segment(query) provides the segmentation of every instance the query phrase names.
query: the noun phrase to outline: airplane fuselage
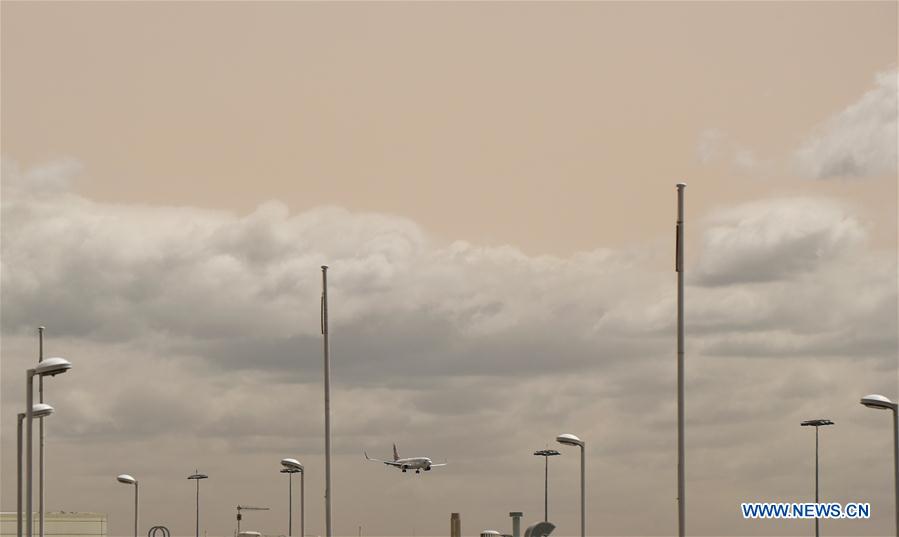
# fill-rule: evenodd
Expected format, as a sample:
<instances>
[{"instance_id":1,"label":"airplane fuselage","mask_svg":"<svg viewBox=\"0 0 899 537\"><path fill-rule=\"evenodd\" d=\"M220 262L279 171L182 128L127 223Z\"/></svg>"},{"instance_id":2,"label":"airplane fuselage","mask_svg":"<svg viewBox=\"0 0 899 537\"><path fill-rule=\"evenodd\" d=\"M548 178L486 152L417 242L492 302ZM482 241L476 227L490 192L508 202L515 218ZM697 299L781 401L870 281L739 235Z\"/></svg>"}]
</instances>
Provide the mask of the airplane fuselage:
<instances>
[{"instance_id":1,"label":"airplane fuselage","mask_svg":"<svg viewBox=\"0 0 899 537\"><path fill-rule=\"evenodd\" d=\"M394 463L404 471L409 469L430 471L432 462L431 459L426 457L414 457L410 458L397 459Z\"/></svg>"}]
</instances>

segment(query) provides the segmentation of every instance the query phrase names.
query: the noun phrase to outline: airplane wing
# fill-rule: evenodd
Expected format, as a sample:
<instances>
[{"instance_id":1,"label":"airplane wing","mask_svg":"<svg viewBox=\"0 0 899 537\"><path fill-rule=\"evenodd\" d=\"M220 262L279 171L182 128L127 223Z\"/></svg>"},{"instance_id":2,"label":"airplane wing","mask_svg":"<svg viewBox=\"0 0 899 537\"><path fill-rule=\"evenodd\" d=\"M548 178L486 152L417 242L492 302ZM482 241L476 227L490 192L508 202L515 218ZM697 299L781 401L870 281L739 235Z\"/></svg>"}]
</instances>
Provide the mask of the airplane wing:
<instances>
[{"instance_id":1,"label":"airplane wing","mask_svg":"<svg viewBox=\"0 0 899 537\"><path fill-rule=\"evenodd\" d=\"M369 457L365 451L363 452L365 457L368 461L380 462L386 465L398 467L401 467L402 465L392 461L387 461Z\"/></svg>"},{"instance_id":2,"label":"airplane wing","mask_svg":"<svg viewBox=\"0 0 899 537\"><path fill-rule=\"evenodd\" d=\"M431 468L438 467L447 466L448 464L449 463L445 463L433 464L433 462L430 466Z\"/></svg>"}]
</instances>

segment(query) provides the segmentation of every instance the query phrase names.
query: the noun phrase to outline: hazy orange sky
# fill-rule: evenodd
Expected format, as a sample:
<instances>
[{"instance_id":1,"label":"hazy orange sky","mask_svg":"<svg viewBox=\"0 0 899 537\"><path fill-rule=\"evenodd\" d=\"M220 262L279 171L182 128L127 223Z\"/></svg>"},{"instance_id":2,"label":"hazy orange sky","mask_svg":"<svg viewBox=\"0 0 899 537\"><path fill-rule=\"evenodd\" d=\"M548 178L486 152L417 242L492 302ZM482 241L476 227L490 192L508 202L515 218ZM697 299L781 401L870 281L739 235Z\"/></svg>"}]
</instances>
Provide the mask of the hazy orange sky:
<instances>
[{"instance_id":1,"label":"hazy orange sky","mask_svg":"<svg viewBox=\"0 0 899 537\"><path fill-rule=\"evenodd\" d=\"M891 180L879 190L849 182L817 183L791 181L790 153L818 124L871 87L874 74L896 64L896 6L895 2L503 3L23 3L3 3L3 155L26 166L69 156L85 166L78 190L98 200L191 205L247 211L266 200L280 199L297 211L324 204L404 215L441 237L519 246L531 253L565 253L647 237L669 217L672 184L684 179L690 186L690 205L698 210L778 192L786 194L821 192L863 202L880 218L894 217L895 185ZM695 150L703 132L715 128L759 163L756 170L742 170L725 161L702 165Z\"/></svg>"}]
</instances>

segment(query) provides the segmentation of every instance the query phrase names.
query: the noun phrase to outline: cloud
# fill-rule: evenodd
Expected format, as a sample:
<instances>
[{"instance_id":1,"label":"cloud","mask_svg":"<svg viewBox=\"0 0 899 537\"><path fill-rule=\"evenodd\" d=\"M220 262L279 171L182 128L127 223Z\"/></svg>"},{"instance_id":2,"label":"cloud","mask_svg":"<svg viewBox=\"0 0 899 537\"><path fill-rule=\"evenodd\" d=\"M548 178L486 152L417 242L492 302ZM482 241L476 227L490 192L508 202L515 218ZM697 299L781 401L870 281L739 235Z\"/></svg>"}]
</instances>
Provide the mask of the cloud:
<instances>
[{"instance_id":1,"label":"cloud","mask_svg":"<svg viewBox=\"0 0 899 537\"><path fill-rule=\"evenodd\" d=\"M719 129L710 128L703 131L699 137L696 150L699 161L703 164L709 164L719 155L722 149L722 145L727 136Z\"/></svg>"},{"instance_id":2,"label":"cloud","mask_svg":"<svg viewBox=\"0 0 899 537\"><path fill-rule=\"evenodd\" d=\"M298 213L273 200L244 215L200 208L100 203L68 189L66 182L11 168L2 202L2 412L7 424L22 400L21 370L34 361L34 325L48 325L47 352L65 355L76 364L70 373L47 381L47 396L58 411L49 425L51 461L64 455L80 464L53 472L53 502L69 510L110 510L110 534L126 534L130 506L110 476L126 471L141 475L142 515L183 535L193 532L190 490L175 487L200 463L216 485L203 491L209 535L227 535L238 502L273 505L273 512L253 514L256 527L273 534L283 526L283 489L277 480L277 459L294 455L306 463L308 531L321 532L322 447L321 336L319 332L320 264L330 264L336 534L349 535L364 521L367 534L398 534L392 505L414 505L406 520L422 533L441 531L449 509L462 511L466 527L494 527L497 512L542 512L542 468L531 454L561 432L572 431L588 439L590 517L602 517L605 531L624 536L668 532L675 508L672 497L675 299L670 247L649 243L624 249L601 248L564 257L527 255L513 246L486 247L461 240L442 244L414 222L398 216L324 207ZM702 242L688 251L688 441L696 502L717 506L702 523L706 534L726 534L742 523L726 505L769 490L803 491L807 480L793 470L807 458L797 421L826 410L849 439L828 451L844 461L835 484L874 483L881 465L870 455L889 448L881 423L856 405L858 394L894 389L896 332L895 253L873 250L859 215L850 207L816 198L784 198L728 207L697 222ZM373 455L385 453L395 441L402 452L450 459L450 471L412 481L360 460L363 447ZM558 487L553 496L560 535L577 533L576 487ZM577 474L576 457L563 455L550 463L561 481ZM888 505L891 491L862 486L858 496ZM10 435L3 435L4 469L13 463ZM3 498L12 497L9 480L3 480Z\"/></svg>"},{"instance_id":3,"label":"cloud","mask_svg":"<svg viewBox=\"0 0 899 537\"><path fill-rule=\"evenodd\" d=\"M857 101L826 121L814 131L795 154L800 172L807 177L819 179L867 177L897 173L897 115L899 111L897 104L897 71L893 69L876 74L876 87L866 93Z\"/></svg>"},{"instance_id":4,"label":"cloud","mask_svg":"<svg viewBox=\"0 0 899 537\"><path fill-rule=\"evenodd\" d=\"M721 161L738 173L748 175L757 173L766 170L770 167L770 163L760 160L753 150L730 140L728 134L718 128L709 128L700 133L696 148L696 154L700 163L704 165L711 165Z\"/></svg>"},{"instance_id":5,"label":"cloud","mask_svg":"<svg viewBox=\"0 0 899 537\"><path fill-rule=\"evenodd\" d=\"M795 278L839 257L851 254L865 241L866 232L859 221L838 204L824 200L796 198L760 201L743 205L720 212L707 220L703 234L702 255L695 269L694 281L701 285L725 285Z\"/></svg>"}]
</instances>

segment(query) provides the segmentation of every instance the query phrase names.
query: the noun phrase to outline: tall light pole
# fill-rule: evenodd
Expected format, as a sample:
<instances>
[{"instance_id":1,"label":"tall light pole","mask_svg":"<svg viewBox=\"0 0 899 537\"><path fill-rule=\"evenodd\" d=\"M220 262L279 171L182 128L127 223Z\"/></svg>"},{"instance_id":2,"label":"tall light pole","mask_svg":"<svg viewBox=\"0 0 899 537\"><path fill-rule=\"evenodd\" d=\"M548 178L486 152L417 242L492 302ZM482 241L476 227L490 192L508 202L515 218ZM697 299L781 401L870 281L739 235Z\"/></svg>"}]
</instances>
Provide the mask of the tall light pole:
<instances>
[{"instance_id":1,"label":"tall light pole","mask_svg":"<svg viewBox=\"0 0 899 537\"><path fill-rule=\"evenodd\" d=\"M23 512L22 508L23 482L22 454L23 448L23 422L26 417L26 413L19 413L17 416L17 537L23 537ZM39 404L33 406L32 413L33 417L43 418L53 413L54 409L49 404Z\"/></svg>"},{"instance_id":2,"label":"tall light pole","mask_svg":"<svg viewBox=\"0 0 899 537\"><path fill-rule=\"evenodd\" d=\"M560 444L580 447L581 463L581 475L580 479L581 497L581 537L586 537L585 510L585 442L573 434L560 434L556 439Z\"/></svg>"},{"instance_id":3,"label":"tall light pole","mask_svg":"<svg viewBox=\"0 0 899 537\"><path fill-rule=\"evenodd\" d=\"M39 502L39 533L40 537L44 537L44 524L45 520L44 509L44 501L45 497L44 488L44 472L45 464L44 462L45 444L44 421L42 416L39 421ZM38 364L43 360L43 338L44 326L38 326L39 343ZM44 403L43 390L43 375L38 379L39 403Z\"/></svg>"},{"instance_id":4,"label":"tall light pole","mask_svg":"<svg viewBox=\"0 0 899 537\"><path fill-rule=\"evenodd\" d=\"M196 537L199 537L199 500L200 480L207 479L208 475L200 473L195 469L195 473L187 477L188 480L196 480Z\"/></svg>"},{"instance_id":5,"label":"tall light pole","mask_svg":"<svg viewBox=\"0 0 899 537\"><path fill-rule=\"evenodd\" d=\"M59 356L40 361L35 368L26 370L26 492L26 511L28 515L26 519L26 533L28 537L33 537L32 521L33 515L33 426L34 413L33 378L36 375L40 377L47 376L53 376L68 371L73 365L67 360Z\"/></svg>"},{"instance_id":6,"label":"tall light pole","mask_svg":"<svg viewBox=\"0 0 899 537\"><path fill-rule=\"evenodd\" d=\"M279 472L288 474L289 478L289 495L288 502L289 518L288 537L292 537L292 475L295 473L301 473L301 496L300 500L301 506L301 537L305 536L304 535L304 467L297 459L287 458L281 460L282 470Z\"/></svg>"},{"instance_id":7,"label":"tall light pole","mask_svg":"<svg viewBox=\"0 0 899 537\"><path fill-rule=\"evenodd\" d=\"M17 537L23 537L23 513L22 506L23 486L22 481L23 465L22 461L23 439L23 422L26 416L25 412L17 414Z\"/></svg>"},{"instance_id":8,"label":"tall light pole","mask_svg":"<svg viewBox=\"0 0 899 537\"><path fill-rule=\"evenodd\" d=\"M322 265L321 327L323 336L324 384L325 424L325 483L326 537L332 537L331 514L331 446L330 417L330 371L329 348L328 313L327 280L327 265Z\"/></svg>"},{"instance_id":9,"label":"tall light pole","mask_svg":"<svg viewBox=\"0 0 899 537\"><path fill-rule=\"evenodd\" d=\"M545 514L544 521L548 521L548 458L551 456L556 456L561 454L557 450L545 449L543 450L535 451L532 455L539 456L543 456L545 460Z\"/></svg>"},{"instance_id":10,"label":"tall light pole","mask_svg":"<svg viewBox=\"0 0 899 537\"><path fill-rule=\"evenodd\" d=\"M813 426L815 429L815 502L819 503L819 464L818 447L819 443L818 436L818 431L819 427L832 425L835 423L828 419L814 419L801 422L801 426ZM819 518L815 517L815 533L816 537L819 537Z\"/></svg>"},{"instance_id":11,"label":"tall light pole","mask_svg":"<svg viewBox=\"0 0 899 537\"><path fill-rule=\"evenodd\" d=\"M677 444L678 465L677 470L678 492L678 537L685 537L685 481L684 426L684 258L684 197L685 183L677 183L678 201L678 211L676 227L676 261L677 283L677 425L678 429Z\"/></svg>"},{"instance_id":12,"label":"tall light pole","mask_svg":"<svg viewBox=\"0 0 899 537\"><path fill-rule=\"evenodd\" d=\"M898 405L885 396L877 394L872 394L864 397L860 400L861 404L867 407L884 410L891 410L893 419L893 436L894 458L894 495L896 526L896 535L899 537L899 417L897 417L897 411Z\"/></svg>"},{"instance_id":13,"label":"tall light pole","mask_svg":"<svg viewBox=\"0 0 899 537\"><path fill-rule=\"evenodd\" d=\"M134 485L134 537L138 537L139 506L138 499L138 489L139 485L137 480L129 474L122 474L117 477L117 481L124 484L130 485Z\"/></svg>"}]
</instances>

